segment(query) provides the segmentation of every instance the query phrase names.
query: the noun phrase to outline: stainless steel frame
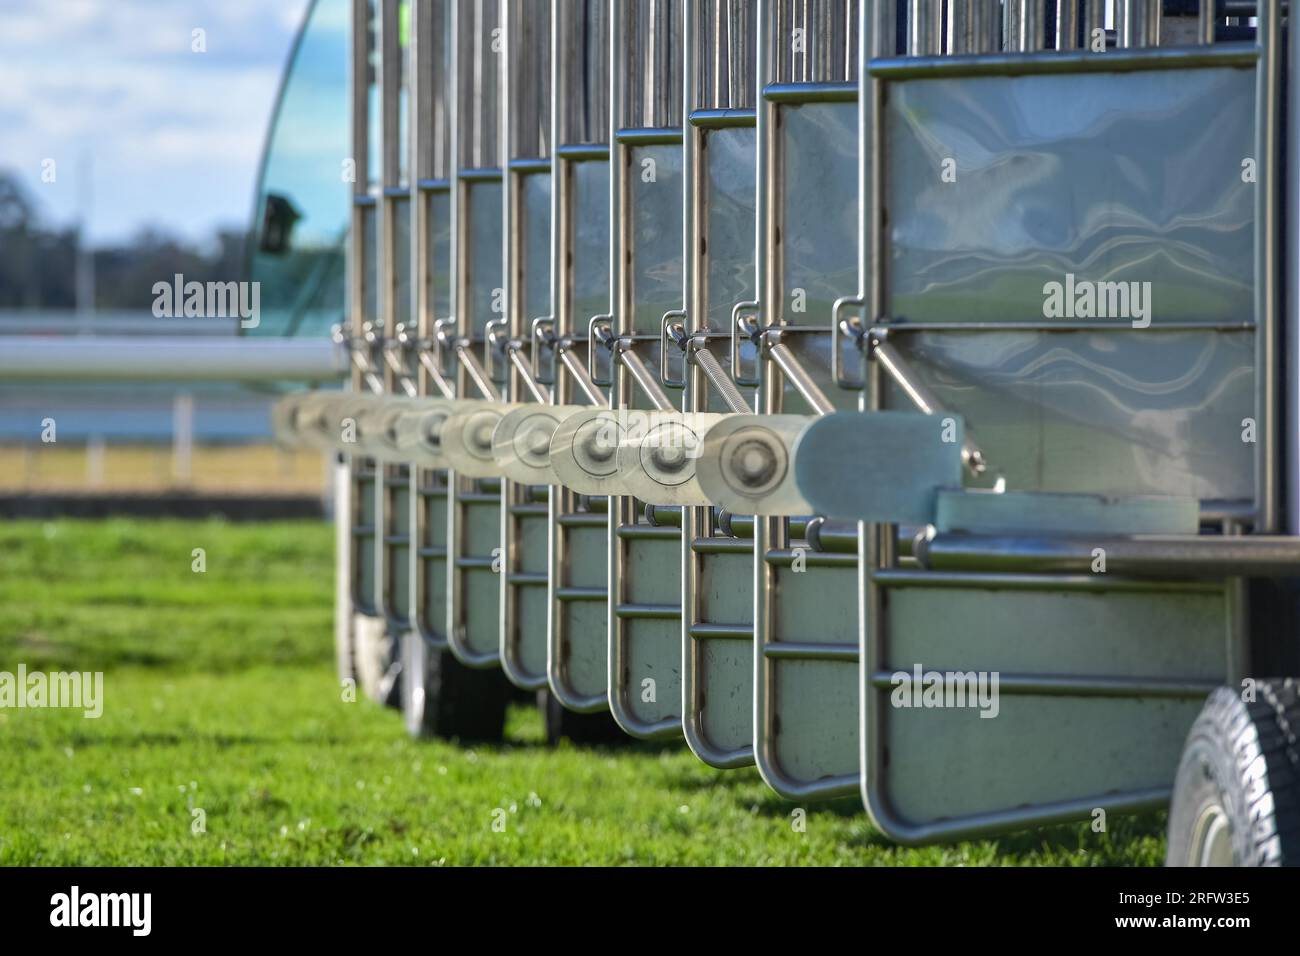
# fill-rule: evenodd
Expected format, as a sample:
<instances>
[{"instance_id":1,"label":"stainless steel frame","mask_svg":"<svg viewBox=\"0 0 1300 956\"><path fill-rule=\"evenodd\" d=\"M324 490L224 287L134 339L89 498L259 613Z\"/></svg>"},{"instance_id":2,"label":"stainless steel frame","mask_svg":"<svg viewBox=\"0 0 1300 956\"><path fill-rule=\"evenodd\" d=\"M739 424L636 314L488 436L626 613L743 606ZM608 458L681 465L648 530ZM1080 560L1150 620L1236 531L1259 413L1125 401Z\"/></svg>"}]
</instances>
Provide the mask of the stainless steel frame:
<instances>
[{"instance_id":1,"label":"stainless steel frame","mask_svg":"<svg viewBox=\"0 0 1300 956\"><path fill-rule=\"evenodd\" d=\"M609 5L603 0L552 0L552 138L552 261L551 318L532 324L533 367L552 387L552 403L608 405L608 396L587 374L589 318L581 304L608 301L608 230L603 222L590 222L582 211L608 216L608 190L601 181L609 168ZM549 491L547 677L551 691L566 709L593 713L608 707L608 646L605 611L608 598L607 500L579 495L555 485Z\"/></svg>"},{"instance_id":2,"label":"stainless steel frame","mask_svg":"<svg viewBox=\"0 0 1300 956\"><path fill-rule=\"evenodd\" d=\"M504 308L501 250L503 176L499 114L501 70L499 4L477 0L452 0L450 68L450 149L453 166L451 188L451 257L453 274L450 321L435 326L435 349L453 358L457 396L499 401L500 389L486 372L494 317L488 317L497 302ZM447 509L447 644L458 661L475 668L498 666L500 661L500 598L502 479L469 477L448 473Z\"/></svg>"},{"instance_id":3,"label":"stainless steel frame","mask_svg":"<svg viewBox=\"0 0 1300 956\"><path fill-rule=\"evenodd\" d=\"M1005 516L985 528L941 528L920 542L916 561L899 552L895 525L867 525L861 536L863 575L861 674L862 794L874 822L891 837L907 844L955 839L1091 816L1096 809L1127 811L1164 804L1185 731L1208 689L1247 673L1246 592L1240 576L1285 568L1297 550L1291 542L1236 535L1273 531L1277 521L1276 372L1278 254L1276 208L1271 191L1278 136L1280 8L1276 0L1264 0L1256 46L1123 49L1103 55L1057 52L928 59L884 59L872 39L890 34L881 18L863 15L861 46L877 54L861 63L862 296L871 326L891 333L1010 332L1009 324L893 320L884 215L890 196L885 86L950 77L1017 78L1023 96L1026 81L1063 72L1150 74L1159 70L1255 71L1255 150L1259 179L1253 195L1255 248L1253 361L1258 440L1254 450L1255 500L1244 509L1230 502L1202 501L1201 519L1215 534L1143 542L1130 520L1110 529L1091 512L1085 528L1041 536L1005 531ZM961 618L972 623L959 643L925 638L931 654L951 655L926 664L959 671L1000 670L1004 711L1018 711L1033 729L1010 740L979 720L963 724L949 711L905 712L891 706L892 670L924 641L924 617ZM1011 651L979 615L980 595L997 595L998 604L984 603L994 629L1007 613L1020 625L1039 619L1053 631ZM863 410L891 408L900 402L879 362L869 363ZM1166 334L1243 334L1235 317L1197 323L1173 319ZM1105 575L1078 562L1078 550L1085 542L1116 558ZM1014 319L1016 329L1073 334L1077 325ZM1069 509L1047 494L1042 507L1068 522ZM1036 491L1020 502L1031 513L1016 522L1032 526ZM1129 48L1153 41L1150 31L1127 35ZM997 769L998 782L973 767L972 760ZM1078 623L1101 615L1107 624L1081 629ZM1089 730L1086 738L1067 730L1064 719ZM1124 740L1104 747L1104 760L1094 740Z\"/></svg>"},{"instance_id":4,"label":"stainless steel frame","mask_svg":"<svg viewBox=\"0 0 1300 956\"><path fill-rule=\"evenodd\" d=\"M753 520L755 600L754 757L765 782L789 800L841 796L858 788L858 747L853 722L859 706L856 682L857 641L858 562L854 554L822 552L793 537L794 530L808 526L789 517L760 517ZM757 303L736 308L758 316L751 336L760 349L758 411L761 416L804 410L821 412L844 400L839 394L832 403L822 388L836 392L825 352L831 333L830 308L821 320L792 321L785 303L787 250L798 241L786 216L792 158L783 152L782 128L801 118L807 138L843 125L842 111L858 97L854 75L857 3L845 2L788 3L778 0L759 4L757 47L758 54L756 275ZM798 167L810 189L809 170L820 168L815 188L824 190L839 181L829 140L803 141L820 156L800 155ZM807 30L802 51L791 41L796 27ZM830 221L816 223L819 238L832 234ZM851 248L852 237L837 236L844 248Z\"/></svg>"},{"instance_id":5,"label":"stainless steel frame","mask_svg":"<svg viewBox=\"0 0 1300 956\"><path fill-rule=\"evenodd\" d=\"M355 177L351 218L351 241L348 247L349 289L348 321L337 333L352 358L351 389L355 393L383 390L376 328L380 320L378 304L379 285L378 240L380 233L378 202L379 180L371 180L370 141L369 89L381 78L371 76L369 50L364 42L352 44L352 140ZM379 695L381 676L372 672L372 666L381 660L385 626L379 591L381 559L379 540L383 491L378 464L371 458L349 455L349 472L347 553L339 558L347 568L350 597L346 623L335 628L341 640L346 629L348 651L339 655L350 659L353 673L369 694ZM353 0L353 35L370 36L372 19L380 19L376 0ZM380 43L381 28L376 23L373 34Z\"/></svg>"},{"instance_id":6,"label":"stainless steel frame","mask_svg":"<svg viewBox=\"0 0 1300 956\"><path fill-rule=\"evenodd\" d=\"M677 220L682 212L681 194L670 185L681 172L682 98L673 92L682 79L683 20L680 0L629 0L611 5L610 311L612 374L611 406L672 411L676 405L648 369L658 368L662 307L656 310L643 287L651 273L641 265L647 253L657 256L664 251L651 245L654 237L682 235ZM609 704L614 718L628 733L641 738L662 738L681 734L681 520L663 524L636 498L617 496L609 500ZM681 263L681 245L668 257L655 260L659 272ZM644 178L646 168L654 171L650 183Z\"/></svg>"},{"instance_id":7,"label":"stainless steel frame","mask_svg":"<svg viewBox=\"0 0 1300 956\"><path fill-rule=\"evenodd\" d=\"M379 80L381 180L379 207L379 317L377 343L384 394L414 396L416 392L411 358L412 331L408 326L410 307L410 219L409 150L403 153L403 134L407 131L401 111L403 92L409 92L398 0L381 0ZM393 642L401 642L410 625L410 466L398 463L379 463L377 469L376 535L378 599Z\"/></svg>"},{"instance_id":8,"label":"stainless steel frame","mask_svg":"<svg viewBox=\"0 0 1300 956\"><path fill-rule=\"evenodd\" d=\"M729 372L730 312L736 301L753 298L755 288L728 289L734 275L752 269L753 244L736 243L736 236L753 235L755 181L753 168L756 79L753 73L756 5L750 0L689 0L684 7L686 40L683 54L685 135L683 169L684 235L683 248L684 326L665 316L661 346L661 378L665 386L677 384L667 369L675 344L683 362L683 407L687 412L754 412L755 391L738 387ZM687 743L700 759L715 767L730 768L753 764L753 543L728 532L732 517L711 507L682 507L682 722ZM748 197L721 188L748 188Z\"/></svg>"},{"instance_id":9,"label":"stainless steel frame","mask_svg":"<svg viewBox=\"0 0 1300 956\"><path fill-rule=\"evenodd\" d=\"M550 63L552 37L550 5L526 0L502 0L500 21L504 28L501 133L505 160L503 206L503 283L506 313L501 344L488 343L489 374L499 362L508 401L550 401L549 389L538 381L526 352L533 319L549 310L551 291L551 84L553 72ZM520 688L538 689L546 686L549 613L546 604L548 582L549 492L547 486L528 486L502 478L500 657L505 675Z\"/></svg>"},{"instance_id":10,"label":"stainless steel frame","mask_svg":"<svg viewBox=\"0 0 1300 956\"><path fill-rule=\"evenodd\" d=\"M451 257L451 224L450 177L452 168L447 46L450 38L450 0L424 0L411 5L409 119L411 200L411 287L415 337L411 347L416 367L416 387L419 397L453 398L456 390L432 341L439 319L450 315ZM411 466L410 517L413 547L410 563L411 629L403 644L402 678L408 685L410 732L419 733L427 655L446 649L447 591L447 470Z\"/></svg>"}]
</instances>

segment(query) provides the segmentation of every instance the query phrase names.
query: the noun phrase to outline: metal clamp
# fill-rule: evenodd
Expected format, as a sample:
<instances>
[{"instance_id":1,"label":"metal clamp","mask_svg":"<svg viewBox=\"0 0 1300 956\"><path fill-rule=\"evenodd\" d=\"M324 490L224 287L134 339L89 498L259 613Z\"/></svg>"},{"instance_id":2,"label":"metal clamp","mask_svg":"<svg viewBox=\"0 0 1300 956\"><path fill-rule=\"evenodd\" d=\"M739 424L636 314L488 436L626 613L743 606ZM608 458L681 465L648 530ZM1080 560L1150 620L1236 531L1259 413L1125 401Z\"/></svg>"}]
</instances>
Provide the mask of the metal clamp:
<instances>
[{"instance_id":1,"label":"metal clamp","mask_svg":"<svg viewBox=\"0 0 1300 956\"><path fill-rule=\"evenodd\" d=\"M663 316L661 322L659 375L661 383L667 387L684 388L686 376L686 351L689 338L684 327L688 313L682 309L667 311ZM668 372L669 340L683 353L683 373L680 380L670 378ZM673 318L680 318L682 323L672 324ZM673 327L670 331L670 323Z\"/></svg>"},{"instance_id":2,"label":"metal clamp","mask_svg":"<svg viewBox=\"0 0 1300 956\"><path fill-rule=\"evenodd\" d=\"M449 373L443 347L448 344L448 328L454 328L456 321L454 317L445 317L434 320L432 329L431 342L434 362L441 375L448 377ZM452 342L454 348L454 338Z\"/></svg>"},{"instance_id":3,"label":"metal clamp","mask_svg":"<svg viewBox=\"0 0 1300 956\"><path fill-rule=\"evenodd\" d=\"M852 306L860 308L865 306L865 297L855 295L841 297L835 300L832 309L832 331L831 354L832 378L837 387L848 390L862 390L865 386L865 381L852 380L846 376L842 354L841 335L850 336L860 351L866 338L866 330L861 320L855 317L842 321L840 317L845 308Z\"/></svg>"},{"instance_id":4,"label":"metal clamp","mask_svg":"<svg viewBox=\"0 0 1300 956\"><path fill-rule=\"evenodd\" d=\"M385 364L395 377L395 385L409 397L415 397L418 391L414 379L414 375L410 362L414 349L415 341L408 327L403 324L397 324L394 328L394 334L382 340L381 349Z\"/></svg>"},{"instance_id":5,"label":"metal clamp","mask_svg":"<svg viewBox=\"0 0 1300 956\"><path fill-rule=\"evenodd\" d=\"M740 355L740 337L742 333L757 345L756 337L759 331L757 321L748 327L744 326L742 318L745 314L758 315L762 305L756 301L736 303L732 311L731 344L731 376L738 386L754 387L760 384L761 371L756 371L755 377L751 379L743 376ZM760 349L759 363L761 366L762 358Z\"/></svg>"},{"instance_id":6,"label":"metal clamp","mask_svg":"<svg viewBox=\"0 0 1300 956\"><path fill-rule=\"evenodd\" d=\"M601 387L610 387L613 383L613 350L616 340L611 328L614 318L612 314L599 314L591 317L588 324L587 372L592 383ZM597 374L597 343L603 346L611 353L610 376L608 380L600 378Z\"/></svg>"},{"instance_id":7,"label":"metal clamp","mask_svg":"<svg viewBox=\"0 0 1300 956\"><path fill-rule=\"evenodd\" d=\"M553 317L549 315L535 317L530 324L530 357L535 377L540 384L551 386L555 385L556 353L556 341ZM549 375L543 370L547 367L540 361L543 348L551 354L551 360L549 366Z\"/></svg>"},{"instance_id":8,"label":"metal clamp","mask_svg":"<svg viewBox=\"0 0 1300 956\"><path fill-rule=\"evenodd\" d=\"M485 371L488 378L494 382L499 381L495 374L495 365L494 356L499 350L504 358L507 338L500 335L498 330L505 330L508 324L508 319L504 316L489 320L484 326L485 346Z\"/></svg>"}]
</instances>

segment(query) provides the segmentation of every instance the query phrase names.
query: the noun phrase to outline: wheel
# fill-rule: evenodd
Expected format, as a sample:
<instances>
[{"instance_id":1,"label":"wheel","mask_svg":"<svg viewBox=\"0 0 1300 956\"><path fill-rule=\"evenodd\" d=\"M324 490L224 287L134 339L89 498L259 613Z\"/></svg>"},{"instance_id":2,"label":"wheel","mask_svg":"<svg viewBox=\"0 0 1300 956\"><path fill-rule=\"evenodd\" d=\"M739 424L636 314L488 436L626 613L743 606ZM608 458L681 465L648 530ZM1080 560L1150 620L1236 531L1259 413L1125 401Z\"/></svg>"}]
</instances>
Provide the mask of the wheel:
<instances>
[{"instance_id":1,"label":"wheel","mask_svg":"<svg viewBox=\"0 0 1300 956\"><path fill-rule=\"evenodd\" d=\"M447 649L434 647L420 634L412 632L403 636L400 685L403 717L408 733L415 737L457 738L468 741L497 742L503 740L506 712L513 688L499 669L474 670L459 662Z\"/></svg>"},{"instance_id":2,"label":"wheel","mask_svg":"<svg viewBox=\"0 0 1300 956\"><path fill-rule=\"evenodd\" d=\"M563 707L553 693L546 689L537 690L538 706L543 715L547 742L554 747L563 736L580 745L612 745L623 744L631 740L618 725L608 711L584 714L571 711Z\"/></svg>"},{"instance_id":3,"label":"wheel","mask_svg":"<svg viewBox=\"0 0 1300 956\"><path fill-rule=\"evenodd\" d=\"M1244 702L1238 692L1226 687L1213 691L1190 731L1177 772L1169 820L1167 866L1255 866L1300 865L1300 680L1257 680L1254 702Z\"/></svg>"}]
</instances>

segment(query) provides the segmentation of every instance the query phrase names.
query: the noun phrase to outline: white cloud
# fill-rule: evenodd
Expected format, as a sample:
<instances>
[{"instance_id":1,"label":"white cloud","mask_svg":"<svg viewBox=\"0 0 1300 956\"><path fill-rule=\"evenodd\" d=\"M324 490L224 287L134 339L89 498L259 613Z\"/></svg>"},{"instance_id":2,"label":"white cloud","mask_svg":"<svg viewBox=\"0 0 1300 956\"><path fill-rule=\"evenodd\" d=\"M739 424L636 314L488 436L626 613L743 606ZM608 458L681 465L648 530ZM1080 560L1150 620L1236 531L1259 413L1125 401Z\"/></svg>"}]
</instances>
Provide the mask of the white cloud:
<instances>
[{"instance_id":1,"label":"white cloud","mask_svg":"<svg viewBox=\"0 0 1300 956\"><path fill-rule=\"evenodd\" d=\"M0 115L6 119L0 142L0 167L15 167L52 220L68 221L76 217L78 189L76 176L82 156L94 159L92 234L97 240L121 238L146 223L157 223L198 238L217 224L242 223L247 214L263 140L284 62L307 0L61 0L54 15L48 0L5 0L4 24L0 32ZM40 182L40 161L48 156L59 160L59 181L47 185ZM191 31L198 26L206 31L207 53L191 53Z\"/></svg>"}]
</instances>

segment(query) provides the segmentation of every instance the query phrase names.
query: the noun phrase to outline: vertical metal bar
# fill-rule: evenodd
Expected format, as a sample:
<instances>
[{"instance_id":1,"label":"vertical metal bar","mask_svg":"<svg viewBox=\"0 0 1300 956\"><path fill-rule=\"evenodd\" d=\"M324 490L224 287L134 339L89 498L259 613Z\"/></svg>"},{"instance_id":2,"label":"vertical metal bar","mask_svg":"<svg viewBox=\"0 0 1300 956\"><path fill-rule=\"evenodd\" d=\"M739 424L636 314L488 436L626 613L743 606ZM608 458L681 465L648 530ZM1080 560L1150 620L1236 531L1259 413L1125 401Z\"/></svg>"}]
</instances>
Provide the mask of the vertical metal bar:
<instances>
[{"instance_id":1,"label":"vertical metal bar","mask_svg":"<svg viewBox=\"0 0 1300 956\"><path fill-rule=\"evenodd\" d=\"M1254 279L1257 381L1256 533L1273 533L1277 528L1278 343L1279 210L1277 200L1280 182L1276 165L1279 158L1279 117L1281 102L1281 49L1282 41L1280 0L1260 0L1257 19L1257 42L1260 51L1256 69L1256 144L1257 182L1255 186L1256 258Z\"/></svg>"},{"instance_id":2,"label":"vertical metal bar","mask_svg":"<svg viewBox=\"0 0 1300 956\"><path fill-rule=\"evenodd\" d=\"M908 38L909 56L930 56L939 54L942 49L941 8L938 0L911 0L909 11Z\"/></svg>"},{"instance_id":3,"label":"vertical metal bar","mask_svg":"<svg viewBox=\"0 0 1300 956\"><path fill-rule=\"evenodd\" d=\"M1022 0L1023 13L1021 19L1021 34L1020 49L1025 52L1041 51L1045 44L1044 0Z\"/></svg>"},{"instance_id":4,"label":"vertical metal bar","mask_svg":"<svg viewBox=\"0 0 1300 956\"><path fill-rule=\"evenodd\" d=\"M1287 378L1281 384L1287 395L1286 420L1292 423L1300 422L1300 299L1300 271L1297 267L1297 252L1300 248L1300 189L1288 188L1284 269L1281 277L1286 294L1285 309L1287 352L1286 360ZM1300 183L1300 122L1297 118L1297 107L1300 103L1300 42L1295 33L1294 21L1288 24L1288 45L1286 61L1287 87L1285 93L1287 116L1286 164L1283 170L1284 181L1289 184ZM1287 533L1294 535L1300 534L1300 442L1295 439L1295 424L1288 430L1292 437L1279 448L1279 454L1286 455L1286 499Z\"/></svg>"},{"instance_id":5,"label":"vertical metal bar","mask_svg":"<svg viewBox=\"0 0 1300 956\"><path fill-rule=\"evenodd\" d=\"M870 74L868 51L889 38L880 32L884 23L863 16L862 25L859 100L861 217L859 265L863 299L869 323L883 315L885 302L882 215L884 192L883 83ZM883 705L870 677L887 656L884 645L886 634L882 596L875 574L887 556L879 547L882 536L893 532L889 526L858 523L858 557L861 580L859 603L859 747L860 787L867 813L874 820L879 819L872 800L872 784L883 772ZM878 411L883 405L883 383L876 363L867 363L866 384L860 399L862 411Z\"/></svg>"},{"instance_id":6,"label":"vertical metal bar","mask_svg":"<svg viewBox=\"0 0 1300 956\"><path fill-rule=\"evenodd\" d=\"M378 253L377 286L377 348L381 357L395 331L396 313L395 290L396 286L395 231L397 198L392 191L398 184L400 169L399 105L401 84L399 30L399 5L397 0L378 0L379 21L378 26L379 59L378 80L380 112L379 139L379 192L376 204L376 246ZM400 615L405 609L391 608L391 556L389 547L391 499L388 480L403 466L374 461L371 466L374 474L374 576L376 604L390 627L405 625ZM391 394L396 390L396 376L388 361L382 361L379 373L384 393Z\"/></svg>"},{"instance_id":7,"label":"vertical metal bar","mask_svg":"<svg viewBox=\"0 0 1300 956\"><path fill-rule=\"evenodd\" d=\"M1079 0L1057 0L1056 9L1056 25L1055 43L1056 49L1064 51L1078 49L1079 5Z\"/></svg>"},{"instance_id":8,"label":"vertical metal bar","mask_svg":"<svg viewBox=\"0 0 1300 956\"><path fill-rule=\"evenodd\" d=\"M368 158L369 58L367 44L370 26L367 0L352 0L351 110L351 148L354 177L353 200L367 196L369 184ZM351 208L351 226L348 246L349 298L349 320L353 334L359 333L364 317L363 272L364 232L364 215L362 206L354 201ZM353 363L351 375L353 391L360 391L363 385L359 368Z\"/></svg>"},{"instance_id":9,"label":"vertical metal bar","mask_svg":"<svg viewBox=\"0 0 1300 956\"><path fill-rule=\"evenodd\" d=\"M970 47L964 52L976 54L995 52L1000 48L1000 7L999 0L974 0L969 9L969 37ZM894 36L892 18L886 22L877 17L874 33L877 48L892 49ZM886 8L890 8L890 4L881 4Z\"/></svg>"},{"instance_id":10,"label":"vertical metal bar","mask_svg":"<svg viewBox=\"0 0 1300 956\"><path fill-rule=\"evenodd\" d=\"M961 55L974 52L975 44L974 30L976 19L976 0L950 0L948 7L947 52L951 55Z\"/></svg>"},{"instance_id":11,"label":"vertical metal bar","mask_svg":"<svg viewBox=\"0 0 1300 956\"><path fill-rule=\"evenodd\" d=\"M1005 0L1003 7L1003 49L1007 52L1018 52L1022 50L1022 30L1024 15L1024 0Z\"/></svg>"},{"instance_id":12,"label":"vertical metal bar","mask_svg":"<svg viewBox=\"0 0 1300 956\"><path fill-rule=\"evenodd\" d=\"M1159 45L1161 10L1161 0L1123 0L1122 9L1122 45L1127 48L1139 48Z\"/></svg>"},{"instance_id":13,"label":"vertical metal bar","mask_svg":"<svg viewBox=\"0 0 1300 956\"><path fill-rule=\"evenodd\" d=\"M898 54L896 41L897 27L897 2L875 2L875 0L865 0L860 6L860 16L874 16L879 29L885 31L880 35L889 37L888 42L880 41L873 55L881 57L890 57ZM975 21L971 29L977 29L980 6L996 5L999 0L975 0ZM846 67L846 81L855 81L859 78L852 74L851 67ZM869 58L873 54L865 50L861 50L860 59ZM845 32L852 32L852 24L850 30Z\"/></svg>"},{"instance_id":14,"label":"vertical metal bar","mask_svg":"<svg viewBox=\"0 0 1300 956\"><path fill-rule=\"evenodd\" d=\"M1198 11L1198 23L1197 32L1198 42L1202 44L1213 44L1215 40L1215 10L1216 0L1199 0Z\"/></svg>"},{"instance_id":15,"label":"vertical metal bar","mask_svg":"<svg viewBox=\"0 0 1300 956\"><path fill-rule=\"evenodd\" d=\"M608 101L609 77L601 84L593 83L605 74L609 52L608 27L609 4L587 0L552 0L552 213L551 238L552 310L555 332L564 339L580 331L573 322L572 255L574 245L569 171L578 164L562 157L561 146L578 143L606 143L612 120ZM551 691L566 709L589 713L608 709L607 688L583 694L568 680L569 626L564 603L558 597L558 588L567 584L572 548L569 530L559 520L578 512L578 495L554 485L549 494L548 578L547 595L549 621L547 672ZM559 354L564 371L557 370L553 394L556 404L566 404L574 398L574 385L591 404L608 405L608 398L586 378L585 362L566 347Z\"/></svg>"},{"instance_id":16,"label":"vertical metal bar","mask_svg":"<svg viewBox=\"0 0 1300 956\"><path fill-rule=\"evenodd\" d=\"M1083 40L1085 48L1092 50L1097 46L1097 42L1100 37L1103 53L1105 49L1106 17L1108 0L1083 0L1084 4L1085 31Z\"/></svg>"}]
</instances>

